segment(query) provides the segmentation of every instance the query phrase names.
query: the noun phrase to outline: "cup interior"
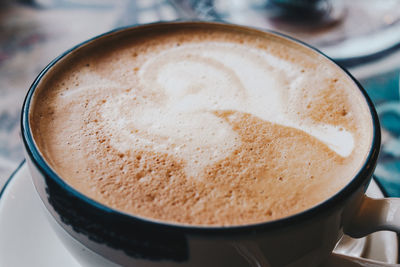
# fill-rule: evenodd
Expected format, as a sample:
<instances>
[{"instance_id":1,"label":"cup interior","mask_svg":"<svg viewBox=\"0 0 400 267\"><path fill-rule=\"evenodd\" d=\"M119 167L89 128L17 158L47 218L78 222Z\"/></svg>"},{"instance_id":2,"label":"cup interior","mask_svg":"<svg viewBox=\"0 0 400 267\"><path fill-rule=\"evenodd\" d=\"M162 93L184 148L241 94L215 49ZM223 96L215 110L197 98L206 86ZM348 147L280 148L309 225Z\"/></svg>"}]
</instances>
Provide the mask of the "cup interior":
<instances>
[{"instance_id":1,"label":"cup interior","mask_svg":"<svg viewBox=\"0 0 400 267\"><path fill-rule=\"evenodd\" d=\"M22 138L28 155L37 169L44 175L60 186L67 192L88 205L103 212L129 220L138 221L171 229L192 233L210 234L221 233L245 233L259 229L274 229L298 223L309 219L328 210L333 209L340 203L342 203L361 187L366 185L371 177L376 164L380 146L380 129L378 117L372 102L358 81L353 78L349 72L335 63L328 57L314 48L290 37L279 33L268 31L262 31L246 27L221 23L205 22L171 22L144 25L117 29L93 38L78 45L65 52L50 63L39 75L30 87L22 108L21 124ZM363 96L370 112L373 134L369 152L363 164L356 174L347 185L331 197L315 206L296 214L276 220L247 225L217 227L219 226L198 226L178 224L153 220L125 213L106 206L84 195L69 185L55 172L44 156L36 142L32 128L32 111L42 89L52 77L63 70L73 58L83 55L89 50L101 44L114 41L125 36L140 35L156 29L167 29L173 27L184 27L188 28L195 27L226 29L232 29L241 32L263 36L267 35L271 38L279 39L287 45L298 47L337 66L352 80Z\"/></svg>"}]
</instances>

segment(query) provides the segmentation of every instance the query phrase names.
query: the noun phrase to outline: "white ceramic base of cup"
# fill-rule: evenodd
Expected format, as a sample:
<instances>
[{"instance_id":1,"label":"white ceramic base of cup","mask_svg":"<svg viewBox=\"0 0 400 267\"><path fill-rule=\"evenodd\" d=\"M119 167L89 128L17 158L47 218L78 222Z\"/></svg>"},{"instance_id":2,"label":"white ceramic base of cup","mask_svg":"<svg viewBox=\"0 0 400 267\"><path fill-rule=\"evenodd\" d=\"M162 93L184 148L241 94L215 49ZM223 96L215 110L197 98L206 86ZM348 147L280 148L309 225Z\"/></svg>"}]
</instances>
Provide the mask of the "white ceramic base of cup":
<instances>
[{"instance_id":1,"label":"white ceramic base of cup","mask_svg":"<svg viewBox=\"0 0 400 267\"><path fill-rule=\"evenodd\" d=\"M68 251L57 237L47 218L40 200L33 186L26 164L23 164L15 173L0 198L0 266L4 266L23 267L27 266L38 267L56 266L63 267L76 267L81 266ZM398 258L398 242L396 234L391 232L381 231L367 236L360 249L354 250L354 246L342 247L339 252L346 255L359 256L366 258L388 263L396 263ZM383 195L374 181L372 181L367 193L370 197L382 197ZM82 245L82 253L90 254L94 253L86 249ZM111 266L112 264L103 259L102 266ZM72 240L77 245L81 245L76 241Z\"/></svg>"}]
</instances>

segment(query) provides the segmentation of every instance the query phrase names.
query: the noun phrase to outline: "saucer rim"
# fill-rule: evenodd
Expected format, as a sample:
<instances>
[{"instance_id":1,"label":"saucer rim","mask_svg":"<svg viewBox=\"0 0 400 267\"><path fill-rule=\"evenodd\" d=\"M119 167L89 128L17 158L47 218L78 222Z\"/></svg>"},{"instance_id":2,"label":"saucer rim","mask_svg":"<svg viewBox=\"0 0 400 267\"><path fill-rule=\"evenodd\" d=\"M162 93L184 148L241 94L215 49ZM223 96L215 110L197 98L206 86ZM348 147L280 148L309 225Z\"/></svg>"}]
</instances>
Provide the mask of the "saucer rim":
<instances>
[{"instance_id":1,"label":"saucer rim","mask_svg":"<svg viewBox=\"0 0 400 267\"><path fill-rule=\"evenodd\" d=\"M11 182L16 175L17 174L18 174L21 168L25 165L26 161L26 159L25 159L21 161L17 167L11 174L7 179L3 186L0 190L0 202L1 200L3 195L10 182Z\"/></svg>"}]
</instances>

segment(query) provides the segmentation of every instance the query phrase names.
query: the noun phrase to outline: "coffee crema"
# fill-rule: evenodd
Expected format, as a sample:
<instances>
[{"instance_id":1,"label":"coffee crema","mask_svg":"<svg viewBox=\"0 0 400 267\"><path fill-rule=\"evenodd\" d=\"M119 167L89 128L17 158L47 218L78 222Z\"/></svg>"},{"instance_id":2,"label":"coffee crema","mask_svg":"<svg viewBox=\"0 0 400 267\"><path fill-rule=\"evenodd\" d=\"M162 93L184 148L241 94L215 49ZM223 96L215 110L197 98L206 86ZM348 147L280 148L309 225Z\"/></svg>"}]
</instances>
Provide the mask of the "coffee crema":
<instances>
[{"instance_id":1,"label":"coffee crema","mask_svg":"<svg viewBox=\"0 0 400 267\"><path fill-rule=\"evenodd\" d=\"M310 208L334 195L352 179L364 162L372 141L372 125L368 106L357 86L340 68L311 49L272 34L223 26L194 24L187 28L177 24L166 28L135 31L94 42L67 56L56 65L52 76L41 82L36 94L30 121L35 141L47 162L63 180L80 192L105 205L130 214L164 222L195 225L224 226L250 224L283 218Z\"/></svg>"}]
</instances>

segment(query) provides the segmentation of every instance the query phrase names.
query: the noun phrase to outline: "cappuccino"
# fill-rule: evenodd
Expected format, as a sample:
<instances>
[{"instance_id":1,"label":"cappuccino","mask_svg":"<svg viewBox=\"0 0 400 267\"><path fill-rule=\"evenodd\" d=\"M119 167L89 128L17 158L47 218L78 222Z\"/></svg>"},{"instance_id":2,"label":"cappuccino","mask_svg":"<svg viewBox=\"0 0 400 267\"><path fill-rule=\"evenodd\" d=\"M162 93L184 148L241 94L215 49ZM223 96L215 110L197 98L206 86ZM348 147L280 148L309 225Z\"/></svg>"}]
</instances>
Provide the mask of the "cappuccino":
<instances>
[{"instance_id":1,"label":"cappuccino","mask_svg":"<svg viewBox=\"0 0 400 267\"><path fill-rule=\"evenodd\" d=\"M88 44L57 63L56 70L39 84L30 118L34 139L46 161L64 181L81 193L111 208L140 217L171 223L211 226L226 226L258 223L286 217L308 209L331 197L349 183L362 166L370 149L372 137L372 125L368 106L357 86L343 71L326 58L309 48L273 34L220 25L192 25L183 27L178 24L169 28L140 29L129 34L113 34L111 38L103 38Z\"/></svg>"}]
</instances>

